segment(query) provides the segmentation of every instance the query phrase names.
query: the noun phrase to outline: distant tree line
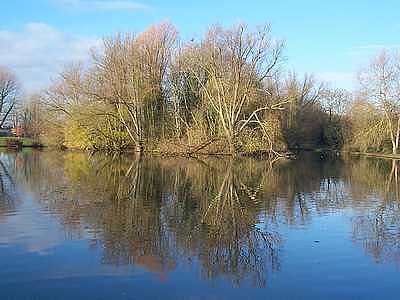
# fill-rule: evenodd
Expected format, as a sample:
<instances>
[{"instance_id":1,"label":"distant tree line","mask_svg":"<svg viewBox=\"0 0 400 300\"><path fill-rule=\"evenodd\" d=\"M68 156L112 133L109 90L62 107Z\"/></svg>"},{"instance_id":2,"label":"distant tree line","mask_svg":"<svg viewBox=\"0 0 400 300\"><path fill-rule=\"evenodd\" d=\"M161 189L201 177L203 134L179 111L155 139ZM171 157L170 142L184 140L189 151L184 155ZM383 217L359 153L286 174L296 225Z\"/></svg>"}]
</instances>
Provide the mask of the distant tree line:
<instances>
[{"instance_id":1,"label":"distant tree line","mask_svg":"<svg viewBox=\"0 0 400 300\"><path fill-rule=\"evenodd\" d=\"M286 72L284 66L284 42L272 36L270 25L264 25L252 29L241 23L228 28L217 26L210 27L201 39L181 42L176 28L168 22L153 25L138 35L132 33L118 34L104 39L100 48L91 50L91 60L85 64L77 62L65 68L57 80L39 94L28 96L12 114L2 107L0 113L9 115L24 128L25 134L46 145L101 151L123 151L128 149L174 153L219 153L230 154L264 152L277 155L290 149L345 148L355 151L398 152L400 132L400 57L394 53L384 51L376 56L359 74L359 89L353 93L332 87L308 74L300 76L293 72ZM4 98L2 91L4 83L0 79L0 100ZM10 71L1 71L11 75Z\"/></svg>"}]
</instances>

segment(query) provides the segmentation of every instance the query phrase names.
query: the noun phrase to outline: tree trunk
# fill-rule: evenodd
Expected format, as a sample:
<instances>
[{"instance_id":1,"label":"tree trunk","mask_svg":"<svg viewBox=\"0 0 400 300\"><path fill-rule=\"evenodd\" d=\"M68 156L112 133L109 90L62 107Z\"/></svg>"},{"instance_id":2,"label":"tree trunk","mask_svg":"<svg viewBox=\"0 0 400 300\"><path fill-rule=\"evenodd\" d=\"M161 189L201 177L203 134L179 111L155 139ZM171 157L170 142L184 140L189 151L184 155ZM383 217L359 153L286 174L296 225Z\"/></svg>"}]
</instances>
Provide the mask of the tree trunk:
<instances>
[{"instance_id":1,"label":"tree trunk","mask_svg":"<svg viewBox=\"0 0 400 300\"><path fill-rule=\"evenodd\" d=\"M398 117L397 120L396 137L393 142L393 154L397 154L398 149L400 140L400 117Z\"/></svg>"},{"instance_id":2,"label":"tree trunk","mask_svg":"<svg viewBox=\"0 0 400 300\"><path fill-rule=\"evenodd\" d=\"M232 155L236 155L236 149L234 143L231 141L229 141L229 153Z\"/></svg>"},{"instance_id":3,"label":"tree trunk","mask_svg":"<svg viewBox=\"0 0 400 300\"><path fill-rule=\"evenodd\" d=\"M140 140L140 142L137 143L139 144L136 144L135 150L136 152L141 154L142 152L143 154L144 148L143 144Z\"/></svg>"},{"instance_id":4,"label":"tree trunk","mask_svg":"<svg viewBox=\"0 0 400 300\"><path fill-rule=\"evenodd\" d=\"M233 135L228 138L229 148L229 153L234 156L236 156L239 152L239 145L238 140L236 135Z\"/></svg>"}]
</instances>

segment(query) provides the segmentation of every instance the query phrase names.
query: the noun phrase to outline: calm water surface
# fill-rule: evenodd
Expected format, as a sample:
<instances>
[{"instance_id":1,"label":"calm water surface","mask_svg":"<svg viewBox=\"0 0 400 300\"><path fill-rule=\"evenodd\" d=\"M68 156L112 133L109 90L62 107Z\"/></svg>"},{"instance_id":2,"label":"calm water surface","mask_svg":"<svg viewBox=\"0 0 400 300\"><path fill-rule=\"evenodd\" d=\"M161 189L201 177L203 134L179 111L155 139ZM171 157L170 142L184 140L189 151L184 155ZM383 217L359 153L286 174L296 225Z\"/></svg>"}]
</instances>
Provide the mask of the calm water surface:
<instances>
[{"instance_id":1,"label":"calm water surface","mask_svg":"<svg viewBox=\"0 0 400 300\"><path fill-rule=\"evenodd\" d=\"M360 158L322 158L318 155L304 154L296 161L274 163L245 159L233 161L228 159L176 159L142 158L45 151L46 152L0 153L0 299L400 299L400 203L397 165L396 161Z\"/></svg>"}]
</instances>

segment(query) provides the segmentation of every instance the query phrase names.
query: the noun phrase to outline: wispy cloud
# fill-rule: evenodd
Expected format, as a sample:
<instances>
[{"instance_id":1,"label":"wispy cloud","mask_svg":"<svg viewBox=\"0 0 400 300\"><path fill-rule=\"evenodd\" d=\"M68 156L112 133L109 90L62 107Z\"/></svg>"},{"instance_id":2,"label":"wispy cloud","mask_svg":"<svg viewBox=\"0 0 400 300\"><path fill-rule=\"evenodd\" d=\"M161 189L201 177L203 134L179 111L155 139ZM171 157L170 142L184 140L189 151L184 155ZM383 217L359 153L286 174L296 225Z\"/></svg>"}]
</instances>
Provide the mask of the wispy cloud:
<instances>
[{"instance_id":1,"label":"wispy cloud","mask_svg":"<svg viewBox=\"0 0 400 300\"><path fill-rule=\"evenodd\" d=\"M100 39L96 37L87 37L68 34L58 30L44 23L28 23L22 30L16 31L0 30L0 65L4 65L16 72L24 87L30 90L36 90L41 88L48 84L50 79L54 77L64 66L73 61L87 61L90 48L100 45Z\"/></svg>"},{"instance_id":2,"label":"wispy cloud","mask_svg":"<svg viewBox=\"0 0 400 300\"><path fill-rule=\"evenodd\" d=\"M125 0L52 0L56 5L60 6L65 9L84 12L100 12L131 11L129 12L135 11L144 10L149 8L149 6L135 1Z\"/></svg>"},{"instance_id":3,"label":"wispy cloud","mask_svg":"<svg viewBox=\"0 0 400 300\"><path fill-rule=\"evenodd\" d=\"M348 55L369 55L376 52L384 49L395 50L400 49L400 44L367 44L365 45L361 45L350 48L347 52Z\"/></svg>"}]
</instances>

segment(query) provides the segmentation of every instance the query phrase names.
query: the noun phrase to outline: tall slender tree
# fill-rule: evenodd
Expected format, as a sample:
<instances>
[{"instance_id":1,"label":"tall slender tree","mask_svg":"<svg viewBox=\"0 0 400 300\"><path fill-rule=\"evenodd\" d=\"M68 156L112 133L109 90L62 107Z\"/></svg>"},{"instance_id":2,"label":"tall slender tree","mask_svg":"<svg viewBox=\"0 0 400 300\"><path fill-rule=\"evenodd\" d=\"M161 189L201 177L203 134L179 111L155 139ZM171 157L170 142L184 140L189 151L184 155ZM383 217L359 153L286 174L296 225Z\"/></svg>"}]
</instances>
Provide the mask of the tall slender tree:
<instances>
[{"instance_id":1,"label":"tall slender tree","mask_svg":"<svg viewBox=\"0 0 400 300\"><path fill-rule=\"evenodd\" d=\"M20 86L16 77L14 73L5 68L0 67L0 128L4 127L11 113L15 107L17 102L18 97L20 90Z\"/></svg>"}]
</instances>

